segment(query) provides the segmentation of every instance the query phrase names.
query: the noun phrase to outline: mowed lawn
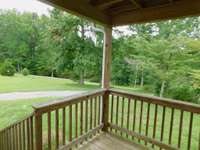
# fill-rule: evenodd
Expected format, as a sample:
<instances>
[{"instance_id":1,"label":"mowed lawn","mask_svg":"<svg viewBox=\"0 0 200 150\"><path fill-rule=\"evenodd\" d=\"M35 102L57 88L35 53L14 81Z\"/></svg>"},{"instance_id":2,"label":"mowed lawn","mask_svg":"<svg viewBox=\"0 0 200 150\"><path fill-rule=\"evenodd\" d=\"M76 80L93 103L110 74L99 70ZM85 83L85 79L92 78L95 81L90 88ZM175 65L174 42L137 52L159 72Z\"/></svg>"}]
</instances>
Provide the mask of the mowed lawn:
<instances>
[{"instance_id":1,"label":"mowed lawn","mask_svg":"<svg viewBox=\"0 0 200 150\"><path fill-rule=\"evenodd\" d=\"M58 90L89 90L96 89L100 88L100 85L96 83L86 82L86 84L84 85L80 85L76 82L68 79L56 78L39 76L29 75L30 76L25 76L18 74L14 75L16 76L10 77L4 76L0 76L0 93L14 92L25 91L39 91Z\"/></svg>"},{"instance_id":2,"label":"mowed lawn","mask_svg":"<svg viewBox=\"0 0 200 150\"><path fill-rule=\"evenodd\" d=\"M32 99L28 99L12 101L0 101L0 130L10 125L19 120L24 118L28 115L32 113L33 111L32 105L35 104L51 101L59 98L51 97L47 97L49 98L42 98Z\"/></svg>"},{"instance_id":3,"label":"mowed lawn","mask_svg":"<svg viewBox=\"0 0 200 150\"><path fill-rule=\"evenodd\" d=\"M0 93L17 92L36 91L42 91L61 90L77 90L75 91L83 90L88 91L97 89L101 88L101 85L99 83L89 82L86 81L84 85L81 85L74 81L69 79L57 78L41 76L33 76L35 75L24 76L20 74L16 74L16 75L12 77L2 76L0 74ZM144 93L144 90L141 88L140 87L136 88L128 86L118 86L112 85L112 87L119 89L141 93Z\"/></svg>"},{"instance_id":4,"label":"mowed lawn","mask_svg":"<svg viewBox=\"0 0 200 150\"><path fill-rule=\"evenodd\" d=\"M0 76L0 93L8 92L31 91L38 91L61 90L83 90L87 91L96 89L100 88L100 85L96 83L86 82L86 85L81 86L78 83L71 80L65 79L35 76L29 75L31 76L23 76L18 74L13 77L6 77ZM25 117L33 112L32 104L41 103L58 99L61 99L57 97L47 97L49 98L26 99L22 100L10 101L0 101L0 130ZM186 149L187 145L188 136L189 128L188 129L189 124L190 114L185 112L183 123L182 143L181 144L183 149ZM193 124L192 137L193 141L192 145L192 149L197 149L198 140L199 132L200 118L195 115ZM174 120L173 137L172 141L173 145L177 145L178 139L179 127L180 115L180 111L175 111L174 116ZM164 132L164 136L163 140L168 144L168 139L170 124L171 113L171 109L166 108L166 118ZM163 112L162 107L158 107L158 120L156 138L160 140L161 128L162 114ZM147 109L147 104L144 104L143 108L144 112L143 113L141 133L145 134L146 121ZM154 110L154 106L151 106L150 115L149 131L149 135L152 135L153 130ZM144 92L142 89L138 88L127 87L115 86L115 88L131 91L139 93ZM136 117L136 132L139 128L140 116L139 118L140 112L140 103L138 103ZM129 124L130 130L133 126L133 121L134 120L130 119L130 126ZM53 128L55 123L53 120L55 119L52 113L52 126ZM46 131L47 122L44 118L44 128ZM121 112L122 110L120 106L118 117L121 118ZM125 103L125 112L127 112L127 103ZM132 111L133 106L132 105L130 111L133 116L133 109ZM128 126L125 119L124 127ZM115 114L112 120L115 120ZM66 130L66 134L70 131ZM119 120L119 126L121 121ZM59 125L62 127L62 124Z\"/></svg>"},{"instance_id":5,"label":"mowed lawn","mask_svg":"<svg viewBox=\"0 0 200 150\"><path fill-rule=\"evenodd\" d=\"M73 90L77 91L81 90L88 91L98 89L100 88L100 84L96 83L88 82L87 81L85 85L81 85L74 81L68 79L56 78L40 76L28 75L30 76L25 76L18 74L16 74L16 75L12 77L2 76L0 74L0 93L15 92L37 91L66 90ZM32 112L33 112L32 105L38 103L49 101L57 99L56 97L52 98L46 98L28 99L12 101L8 101L0 100L0 129L4 128L9 125L21 119ZM129 91L142 92L143 90L139 88L135 88L127 87L116 86L116 88L123 89L125 89Z\"/></svg>"}]
</instances>

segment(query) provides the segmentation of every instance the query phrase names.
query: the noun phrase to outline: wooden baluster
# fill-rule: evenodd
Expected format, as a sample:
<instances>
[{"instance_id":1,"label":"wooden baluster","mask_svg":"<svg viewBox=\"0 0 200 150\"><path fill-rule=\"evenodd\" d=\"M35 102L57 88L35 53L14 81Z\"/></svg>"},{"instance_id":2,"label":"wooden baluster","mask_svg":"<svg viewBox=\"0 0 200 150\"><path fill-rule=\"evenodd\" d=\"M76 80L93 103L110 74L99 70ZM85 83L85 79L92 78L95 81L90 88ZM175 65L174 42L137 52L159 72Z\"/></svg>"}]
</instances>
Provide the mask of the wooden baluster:
<instances>
[{"instance_id":1,"label":"wooden baluster","mask_svg":"<svg viewBox=\"0 0 200 150\"><path fill-rule=\"evenodd\" d=\"M103 96L103 100L102 113L103 113L102 117L102 121L104 125L103 129L101 129L105 132L108 132L108 128L109 116L109 93L110 92L106 91Z\"/></svg>"},{"instance_id":2,"label":"wooden baluster","mask_svg":"<svg viewBox=\"0 0 200 150\"><path fill-rule=\"evenodd\" d=\"M123 128L124 122L124 101L125 101L123 96L122 101L122 108L121 121L121 128ZM123 134L123 132L121 132L121 137Z\"/></svg>"},{"instance_id":3,"label":"wooden baluster","mask_svg":"<svg viewBox=\"0 0 200 150\"><path fill-rule=\"evenodd\" d=\"M81 102L80 109L80 135L84 134L83 133L83 102Z\"/></svg>"},{"instance_id":4,"label":"wooden baluster","mask_svg":"<svg viewBox=\"0 0 200 150\"><path fill-rule=\"evenodd\" d=\"M27 149L29 150L30 148L30 126L29 119L26 119L27 129Z\"/></svg>"},{"instance_id":5,"label":"wooden baluster","mask_svg":"<svg viewBox=\"0 0 200 150\"><path fill-rule=\"evenodd\" d=\"M26 125L25 127L25 121L23 121L22 126L23 140L23 145L22 146L23 150L27 149L26 148L26 132L25 134L26 130L25 132Z\"/></svg>"},{"instance_id":6,"label":"wooden baluster","mask_svg":"<svg viewBox=\"0 0 200 150\"><path fill-rule=\"evenodd\" d=\"M42 150L42 145L43 141L42 134L42 115L41 114L37 114L37 111L35 114L35 134L36 146L36 150Z\"/></svg>"},{"instance_id":7,"label":"wooden baluster","mask_svg":"<svg viewBox=\"0 0 200 150\"><path fill-rule=\"evenodd\" d=\"M48 150L51 150L52 149L51 142L51 112L48 112L47 116L48 128Z\"/></svg>"},{"instance_id":8,"label":"wooden baluster","mask_svg":"<svg viewBox=\"0 0 200 150\"><path fill-rule=\"evenodd\" d=\"M100 125L101 121L101 96L99 96L99 100L98 109L98 125Z\"/></svg>"},{"instance_id":9,"label":"wooden baluster","mask_svg":"<svg viewBox=\"0 0 200 150\"><path fill-rule=\"evenodd\" d=\"M2 138L2 130L0 133L0 149L4 150L3 149L3 145Z\"/></svg>"},{"instance_id":10,"label":"wooden baluster","mask_svg":"<svg viewBox=\"0 0 200 150\"><path fill-rule=\"evenodd\" d=\"M9 127L8 132L9 144L9 150L13 149L12 148L11 133L11 131Z\"/></svg>"},{"instance_id":11,"label":"wooden baluster","mask_svg":"<svg viewBox=\"0 0 200 150\"><path fill-rule=\"evenodd\" d=\"M18 127L19 127L19 149L22 150L22 134L21 134L21 123L20 122ZM10 149L10 148L7 148ZM8 146L9 147L9 146Z\"/></svg>"},{"instance_id":12,"label":"wooden baluster","mask_svg":"<svg viewBox=\"0 0 200 150\"><path fill-rule=\"evenodd\" d=\"M127 117L127 130L129 130L129 126L130 118L130 109L131 101L132 100L128 99L128 104ZM128 138L129 137L127 133L126 137Z\"/></svg>"},{"instance_id":13,"label":"wooden baluster","mask_svg":"<svg viewBox=\"0 0 200 150\"><path fill-rule=\"evenodd\" d=\"M7 140L6 135L6 131L7 130L3 131L4 135L4 145L5 149L7 149L7 145L6 142L7 144L6 138Z\"/></svg>"},{"instance_id":14,"label":"wooden baluster","mask_svg":"<svg viewBox=\"0 0 200 150\"><path fill-rule=\"evenodd\" d=\"M166 108L167 107L163 106L163 110L162 119L161 130L161 134L160 141L163 141L164 130L165 120L165 112ZM161 147L160 149L162 149Z\"/></svg>"},{"instance_id":15,"label":"wooden baluster","mask_svg":"<svg viewBox=\"0 0 200 150\"><path fill-rule=\"evenodd\" d=\"M185 111L181 110L180 118L179 129L178 143L178 148L182 147L181 146L182 134L183 118L184 112Z\"/></svg>"},{"instance_id":16,"label":"wooden baluster","mask_svg":"<svg viewBox=\"0 0 200 150\"><path fill-rule=\"evenodd\" d=\"M4 141L5 147L5 149L9 149L7 147L7 132L6 134L7 131L5 129L4 134L4 139L5 143Z\"/></svg>"},{"instance_id":17,"label":"wooden baluster","mask_svg":"<svg viewBox=\"0 0 200 150\"><path fill-rule=\"evenodd\" d=\"M190 116L189 129L188 140L188 144L187 149L190 150L191 146L191 142L192 132L193 118L193 114L191 111Z\"/></svg>"},{"instance_id":18,"label":"wooden baluster","mask_svg":"<svg viewBox=\"0 0 200 150\"><path fill-rule=\"evenodd\" d=\"M90 131L93 127L93 99L94 98L90 99Z\"/></svg>"},{"instance_id":19,"label":"wooden baluster","mask_svg":"<svg viewBox=\"0 0 200 150\"><path fill-rule=\"evenodd\" d=\"M75 122L76 126L75 129L76 127L75 131L76 129L75 133L76 139L78 136L78 103L76 103L75 106L75 111L76 121L75 119L76 123Z\"/></svg>"},{"instance_id":20,"label":"wooden baluster","mask_svg":"<svg viewBox=\"0 0 200 150\"><path fill-rule=\"evenodd\" d=\"M171 111L171 118L170 125L169 138L169 143L171 146L172 133L173 129L174 115L174 108L172 108Z\"/></svg>"},{"instance_id":21,"label":"wooden baluster","mask_svg":"<svg viewBox=\"0 0 200 150\"><path fill-rule=\"evenodd\" d=\"M94 127L98 126L97 125L97 97L95 97L94 102Z\"/></svg>"},{"instance_id":22,"label":"wooden baluster","mask_svg":"<svg viewBox=\"0 0 200 150\"><path fill-rule=\"evenodd\" d=\"M199 137L198 148L200 150L200 131L199 133Z\"/></svg>"},{"instance_id":23,"label":"wooden baluster","mask_svg":"<svg viewBox=\"0 0 200 150\"><path fill-rule=\"evenodd\" d=\"M34 148L34 140L33 137L34 139L33 135L34 137L33 132L33 116L31 116L30 119L30 136L31 150L35 149Z\"/></svg>"},{"instance_id":24,"label":"wooden baluster","mask_svg":"<svg viewBox=\"0 0 200 150\"><path fill-rule=\"evenodd\" d=\"M62 110L62 124L63 122L62 127L62 145L65 145L66 143L66 109L65 106Z\"/></svg>"},{"instance_id":25,"label":"wooden baluster","mask_svg":"<svg viewBox=\"0 0 200 150\"><path fill-rule=\"evenodd\" d=\"M141 101L140 115L139 128L139 132L141 135L142 128L142 124L143 110L143 101ZM138 141L140 144L140 139Z\"/></svg>"},{"instance_id":26,"label":"wooden baluster","mask_svg":"<svg viewBox=\"0 0 200 150\"><path fill-rule=\"evenodd\" d=\"M147 112L146 125L146 130L145 134L148 138L148 134L149 124L150 110L150 104L149 102L147 108ZM147 145L147 142L145 142L145 145Z\"/></svg>"},{"instance_id":27,"label":"wooden baluster","mask_svg":"<svg viewBox=\"0 0 200 150\"><path fill-rule=\"evenodd\" d=\"M134 104L133 117L133 131L135 131L135 127L136 119L136 114L137 104L137 100L134 100ZM134 136L131 138L134 139Z\"/></svg>"},{"instance_id":28,"label":"wooden baluster","mask_svg":"<svg viewBox=\"0 0 200 150\"><path fill-rule=\"evenodd\" d=\"M116 114L115 112L116 118L116 122L115 120L117 126L118 124L118 118L119 110L118 112L119 108L119 96L117 96L116 107ZM115 133L117 133L117 130L115 130Z\"/></svg>"},{"instance_id":29,"label":"wooden baluster","mask_svg":"<svg viewBox=\"0 0 200 150\"><path fill-rule=\"evenodd\" d=\"M55 138L57 139L55 139L56 145L56 149L60 148L59 147L59 112L58 108L55 112L55 136L56 134Z\"/></svg>"},{"instance_id":30,"label":"wooden baluster","mask_svg":"<svg viewBox=\"0 0 200 150\"><path fill-rule=\"evenodd\" d=\"M70 105L69 108L69 141L72 141L72 105Z\"/></svg>"},{"instance_id":31,"label":"wooden baluster","mask_svg":"<svg viewBox=\"0 0 200 150\"><path fill-rule=\"evenodd\" d=\"M5 149L9 149L6 147L8 146L7 143L7 130L5 130L4 132L4 136L5 144L4 142L5 146Z\"/></svg>"},{"instance_id":32,"label":"wooden baluster","mask_svg":"<svg viewBox=\"0 0 200 150\"><path fill-rule=\"evenodd\" d=\"M86 100L85 103L85 131L87 134L88 130L88 100Z\"/></svg>"},{"instance_id":33,"label":"wooden baluster","mask_svg":"<svg viewBox=\"0 0 200 150\"><path fill-rule=\"evenodd\" d=\"M3 150L3 130L0 135L0 137L1 147L0 148Z\"/></svg>"},{"instance_id":34,"label":"wooden baluster","mask_svg":"<svg viewBox=\"0 0 200 150\"><path fill-rule=\"evenodd\" d=\"M12 131L13 143L13 149L15 149L16 145L16 139L14 126L11 127Z\"/></svg>"},{"instance_id":35,"label":"wooden baluster","mask_svg":"<svg viewBox=\"0 0 200 150\"><path fill-rule=\"evenodd\" d=\"M15 149L18 150L19 150L19 146L18 139L19 135L18 137L18 128L16 124L15 127L15 131L16 135L15 133L16 139L16 145Z\"/></svg>"},{"instance_id":36,"label":"wooden baluster","mask_svg":"<svg viewBox=\"0 0 200 150\"><path fill-rule=\"evenodd\" d=\"M3 150L4 149L3 138L3 130L1 133L1 149Z\"/></svg>"},{"instance_id":37,"label":"wooden baluster","mask_svg":"<svg viewBox=\"0 0 200 150\"><path fill-rule=\"evenodd\" d=\"M111 113L110 118L110 122L113 123L113 114L114 116L113 111L114 99L114 95L111 95L111 111L110 115ZM112 128L109 130L112 131Z\"/></svg>"},{"instance_id":38,"label":"wooden baluster","mask_svg":"<svg viewBox=\"0 0 200 150\"><path fill-rule=\"evenodd\" d=\"M156 103L155 108L154 117L154 121L153 134L153 139L155 139L156 135L157 121L157 115L158 109L158 105ZM152 144L152 148L154 148L154 144Z\"/></svg>"}]
</instances>

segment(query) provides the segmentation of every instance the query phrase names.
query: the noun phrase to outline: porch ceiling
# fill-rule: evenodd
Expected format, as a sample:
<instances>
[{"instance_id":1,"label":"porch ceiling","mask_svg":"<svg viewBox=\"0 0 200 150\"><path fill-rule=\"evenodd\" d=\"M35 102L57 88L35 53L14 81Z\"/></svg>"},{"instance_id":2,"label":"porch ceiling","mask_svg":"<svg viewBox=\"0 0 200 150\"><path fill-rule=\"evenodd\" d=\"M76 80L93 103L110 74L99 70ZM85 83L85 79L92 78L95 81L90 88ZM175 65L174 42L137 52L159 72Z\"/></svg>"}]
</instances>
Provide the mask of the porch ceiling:
<instances>
[{"instance_id":1,"label":"porch ceiling","mask_svg":"<svg viewBox=\"0 0 200 150\"><path fill-rule=\"evenodd\" d=\"M85 17L100 24L110 26L117 26L138 23L142 23L155 21L159 20L172 19L181 17L192 16L200 15L200 0L39 0L41 1L65 10L76 15Z\"/></svg>"}]
</instances>

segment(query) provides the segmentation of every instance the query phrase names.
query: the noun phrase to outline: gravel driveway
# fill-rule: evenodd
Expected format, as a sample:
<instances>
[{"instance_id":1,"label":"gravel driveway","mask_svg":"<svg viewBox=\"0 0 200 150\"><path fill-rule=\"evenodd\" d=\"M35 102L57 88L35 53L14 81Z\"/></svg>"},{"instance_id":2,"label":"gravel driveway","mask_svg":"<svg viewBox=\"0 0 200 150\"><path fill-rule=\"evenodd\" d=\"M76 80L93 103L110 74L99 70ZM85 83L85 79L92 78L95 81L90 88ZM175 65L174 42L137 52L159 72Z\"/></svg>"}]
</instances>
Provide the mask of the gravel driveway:
<instances>
[{"instance_id":1,"label":"gravel driveway","mask_svg":"<svg viewBox=\"0 0 200 150\"><path fill-rule=\"evenodd\" d=\"M5 93L1 93L0 96L0 101L3 100L10 100L27 99L39 98L48 97L65 97L74 95L79 94L85 92L83 91L42 91L38 92L19 92Z\"/></svg>"}]
</instances>

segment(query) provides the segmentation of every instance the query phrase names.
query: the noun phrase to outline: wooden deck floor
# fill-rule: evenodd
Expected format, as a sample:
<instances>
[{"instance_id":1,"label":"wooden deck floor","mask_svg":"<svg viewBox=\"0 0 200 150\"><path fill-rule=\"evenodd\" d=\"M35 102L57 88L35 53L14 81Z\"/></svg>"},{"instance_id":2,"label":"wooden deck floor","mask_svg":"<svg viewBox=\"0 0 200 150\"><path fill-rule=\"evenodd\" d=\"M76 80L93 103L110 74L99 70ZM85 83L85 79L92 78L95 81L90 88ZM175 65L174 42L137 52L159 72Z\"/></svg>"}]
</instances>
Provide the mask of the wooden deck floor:
<instances>
[{"instance_id":1,"label":"wooden deck floor","mask_svg":"<svg viewBox=\"0 0 200 150\"><path fill-rule=\"evenodd\" d=\"M108 133L102 133L91 140L87 143L82 145L82 146L77 149L80 150L148 150L148 149L144 147L137 144L135 144L131 142L126 141L121 138L118 137L114 135L112 135Z\"/></svg>"}]
</instances>

